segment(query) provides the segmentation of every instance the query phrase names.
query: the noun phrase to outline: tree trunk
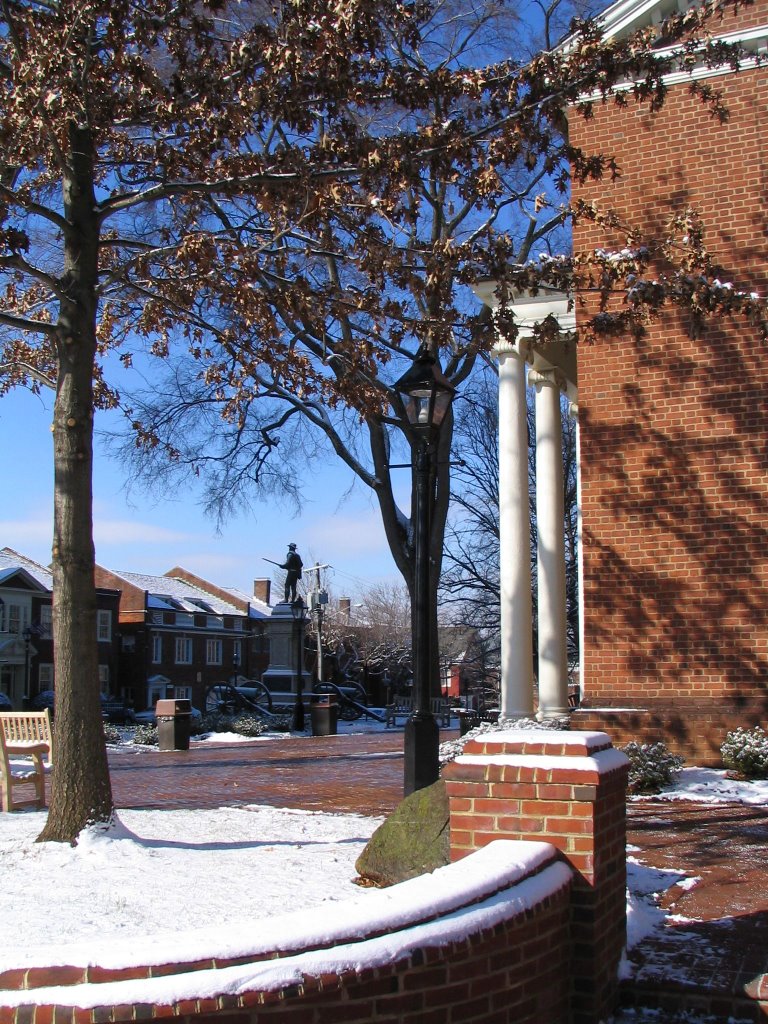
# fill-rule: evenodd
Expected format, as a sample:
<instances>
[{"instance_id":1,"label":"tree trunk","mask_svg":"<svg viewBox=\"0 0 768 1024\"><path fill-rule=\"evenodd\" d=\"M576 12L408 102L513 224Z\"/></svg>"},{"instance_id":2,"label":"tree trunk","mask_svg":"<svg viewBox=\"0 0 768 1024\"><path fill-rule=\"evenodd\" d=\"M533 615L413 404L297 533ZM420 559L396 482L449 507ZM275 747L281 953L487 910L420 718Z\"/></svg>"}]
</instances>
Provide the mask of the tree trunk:
<instances>
[{"instance_id":1,"label":"tree trunk","mask_svg":"<svg viewBox=\"0 0 768 1024\"><path fill-rule=\"evenodd\" d=\"M450 454L453 431L453 417L450 411L443 424L432 457L433 474L429 489L433 498L429 540L430 574L428 596L430 612L430 660L429 683L431 696L441 695L437 600L441 569L446 522L450 495ZM368 421L369 437L377 484L375 488L385 532L393 558L407 586L411 604L412 635L415 635L415 501L416 487L415 474L416 448L412 448L412 494L410 519L406 524L399 515L393 493L388 464L388 448L385 442L383 425L375 421Z\"/></svg>"},{"instance_id":2,"label":"tree trunk","mask_svg":"<svg viewBox=\"0 0 768 1024\"><path fill-rule=\"evenodd\" d=\"M99 696L96 596L94 580L95 559L92 524L93 425L94 412L93 377L96 346L97 284L99 226L93 187L92 140L88 131L73 126L70 131L70 163L64 173L64 214L69 226L65 242L65 262L58 325L58 374L53 426L54 462L53 622L55 685L54 769L48 822L37 840L75 843L79 832L88 824L110 820L113 806Z\"/></svg>"}]
</instances>

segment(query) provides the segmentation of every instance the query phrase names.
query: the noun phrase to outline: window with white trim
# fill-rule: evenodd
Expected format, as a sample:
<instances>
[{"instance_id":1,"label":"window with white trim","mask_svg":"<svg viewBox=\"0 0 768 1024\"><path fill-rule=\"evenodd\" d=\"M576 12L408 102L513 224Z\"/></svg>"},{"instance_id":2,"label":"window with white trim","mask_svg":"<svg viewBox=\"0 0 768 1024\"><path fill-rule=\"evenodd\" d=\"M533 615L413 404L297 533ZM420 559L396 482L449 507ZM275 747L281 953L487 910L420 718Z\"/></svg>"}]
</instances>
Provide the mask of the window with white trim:
<instances>
[{"instance_id":1,"label":"window with white trim","mask_svg":"<svg viewBox=\"0 0 768 1024\"><path fill-rule=\"evenodd\" d=\"M8 619L7 632L19 634L30 624L30 610L28 605L10 604L7 607L7 613Z\"/></svg>"},{"instance_id":2,"label":"window with white trim","mask_svg":"<svg viewBox=\"0 0 768 1024\"><path fill-rule=\"evenodd\" d=\"M97 612L97 640L100 642L110 642L112 635L112 611L99 609Z\"/></svg>"},{"instance_id":3,"label":"window with white trim","mask_svg":"<svg viewBox=\"0 0 768 1024\"><path fill-rule=\"evenodd\" d=\"M152 664L160 664L162 661L163 647L162 640L162 636L158 634L152 634Z\"/></svg>"},{"instance_id":4,"label":"window with white trim","mask_svg":"<svg viewBox=\"0 0 768 1024\"><path fill-rule=\"evenodd\" d=\"M210 638L206 640L206 663L209 665L222 665L222 641L219 639L212 639Z\"/></svg>"},{"instance_id":5,"label":"window with white trim","mask_svg":"<svg viewBox=\"0 0 768 1024\"><path fill-rule=\"evenodd\" d=\"M40 610L39 622L40 626L40 638L50 638L52 635L52 605L41 605Z\"/></svg>"},{"instance_id":6,"label":"window with white trim","mask_svg":"<svg viewBox=\"0 0 768 1024\"><path fill-rule=\"evenodd\" d=\"M183 637L177 637L175 643L175 664L191 664L193 659L193 643L191 638Z\"/></svg>"},{"instance_id":7,"label":"window with white trim","mask_svg":"<svg viewBox=\"0 0 768 1024\"><path fill-rule=\"evenodd\" d=\"M39 689L42 690L52 689L54 684L54 671L53 664L49 663L43 663L38 666L38 673Z\"/></svg>"}]
</instances>

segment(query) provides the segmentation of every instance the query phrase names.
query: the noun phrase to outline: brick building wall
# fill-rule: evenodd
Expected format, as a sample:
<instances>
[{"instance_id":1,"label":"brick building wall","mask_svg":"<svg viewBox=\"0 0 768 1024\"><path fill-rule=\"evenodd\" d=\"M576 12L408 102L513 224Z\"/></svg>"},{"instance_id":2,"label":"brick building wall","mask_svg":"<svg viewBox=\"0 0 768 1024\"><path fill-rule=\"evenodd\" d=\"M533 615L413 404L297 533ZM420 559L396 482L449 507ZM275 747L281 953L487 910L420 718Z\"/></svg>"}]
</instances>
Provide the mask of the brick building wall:
<instances>
[{"instance_id":1,"label":"brick building wall","mask_svg":"<svg viewBox=\"0 0 768 1024\"><path fill-rule=\"evenodd\" d=\"M707 323L694 338L688 321L670 313L637 341L628 337L582 344L579 351L579 403L581 442L585 636L582 665L585 707L646 707L646 724L662 733L669 724L672 745L695 756L714 752L728 726L764 720L768 710L768 362L756 333L738 322ZM615 153L622 175L618 183L593 183L580 188L577 196L611 206L650 238L661 238L669 219L689 206L698 210L706 227L706 243L734 286L765 294L768 287L768 208L765 140L768 134L767 70L761 68L713 78L711 84L722 91L731 116L723 125L713 120L684 84L672 86L665 108L655 116L631 103L624 111L611 105L597 107L592 121L570 115L571 141L591 152ZM764 0L724 21L722 32L768 24L768 4ZM576 251L606 245L606 236L592 226L580 225L575 232ZM584 724L612 728L592 712Z\"/></svg>"}]
</instances>

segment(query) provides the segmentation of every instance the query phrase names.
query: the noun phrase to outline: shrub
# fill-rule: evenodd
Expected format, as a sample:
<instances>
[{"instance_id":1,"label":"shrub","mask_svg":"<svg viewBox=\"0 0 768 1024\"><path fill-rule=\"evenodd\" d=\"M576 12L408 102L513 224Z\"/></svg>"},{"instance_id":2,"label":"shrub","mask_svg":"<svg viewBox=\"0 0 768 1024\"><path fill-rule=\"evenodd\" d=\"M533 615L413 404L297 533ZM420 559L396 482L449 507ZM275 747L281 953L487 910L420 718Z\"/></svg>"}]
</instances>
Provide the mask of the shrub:
<instances>
[{"instance_id":1,"label":"shrub","mask_svg":"<svg viewBox=\"0 0 768 1024\"><path fill-rule=\"evenodd\" d=\"M268 720L265 724L268 730L274 732L290 732L292 729L292 714L285 714L283 715L276 715Z\"/></svg>"},{"instance_id":2,"label":"shrub","mask_svg":"<svg viewBox=\"0 0 768 1024\"><path fill-rule=\"evenodd\" d=\"M138 724L135 729L133 739L134 744L150 746L158 745L158 736L157 727L149 724Z\"/></svg>"},{"instance_id":3,"label":"shrub","mask_svg":"<svg viewBox=\"0 0 768 1024\"><path fill-rule=\"evenodd\" d=\"M201 723L201 733L222 732L233 732L233 718L217 711L215 711L203 717Z\"/></svg>"},{"instance_id":4,"label":"shrub","mask_svg":"<svg viewBox=\"0 0 768 1024\"><path fill-rule=\"evenodd\" d=\"M271 726L265 723L265 721L257 716L245 713L239 715L232 720L232 731L240 735L248 737L258 737L271 730Z\"/></svg>"},{"instance_id":5,"label":"shrub","mask_svg":"<svg viewBox=\"0 0 768 1024\"><path fill-rule=\"evenodd\" d=\"M768 778L768 735L762 727L757 726L751 730L740 728L728 733L720 749L723 763L726 768L747 779L757 779Z\"/></svg>"},{"instance_id":6,"label":"shrub","mask_svg":"<svg viewBox=\"0 0 768 1024\"><path fill-rule=\"evenodd\" d=\"M658 793L665 786L672 782L673 774L681 770L684 762L683 758L670 752L664 743L640 744L633 741L621 748L630 760L628 788L629 792L635 794L651 794Z\"/></svg>"},{"instance_id":7,"label":"shrub","mask_svg":"<svg viewBox=\"0 0 768 1024\"><path fill-rule=\"evenodd\" d=\"M245 713L235 716L228 716L218 712L213 712L202 719L200 732L230 732L249 737L257 737L269 732L289 732L291 727L291 715L270 717L263 719L259 716Z\"/></svg>"},{"instance_id":8,"label":"shrub","mask_svg":"<svg viewBox=\"0 0 768 1024\"><path fill-rule=\"evenodd\" d=\"M119 731L114 724L105 721L103 724L103 728L105 740L108 744L120 744L122 741L122 737Z\"/></svg>"}]
</instances>

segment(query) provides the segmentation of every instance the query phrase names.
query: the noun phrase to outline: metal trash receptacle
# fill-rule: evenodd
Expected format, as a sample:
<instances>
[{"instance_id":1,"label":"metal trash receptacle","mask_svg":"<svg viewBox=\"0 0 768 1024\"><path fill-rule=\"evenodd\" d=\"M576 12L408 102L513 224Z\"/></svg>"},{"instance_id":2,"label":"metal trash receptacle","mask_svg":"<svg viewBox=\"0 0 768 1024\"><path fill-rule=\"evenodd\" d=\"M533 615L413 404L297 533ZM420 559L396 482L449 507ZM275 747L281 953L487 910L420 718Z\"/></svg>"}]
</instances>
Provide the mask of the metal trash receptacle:
<instances>
[{"instance_id":1,"label":"metal trash receptacle","mask_svg":"<svg viewBox=\"0 0 768 1024\"><path fill-rule=\"evenodd\" d=\"M191 701L187 699L161 699L157 701L155 710L158 734L158 746L161 751L188 750L190 742L191 722Z\"/></svg>"},{"instance_id":2,"label":"metal trash receptacle","mask_svg":"<svg viewBox=\"0 0 768 1024\"><path fill-rule=\"evenodd\" d=\"M313 736L337 735L338 713L338 703L334 694L312 695L310 707L311 729Z\"/></svg>"}]
</instances>

